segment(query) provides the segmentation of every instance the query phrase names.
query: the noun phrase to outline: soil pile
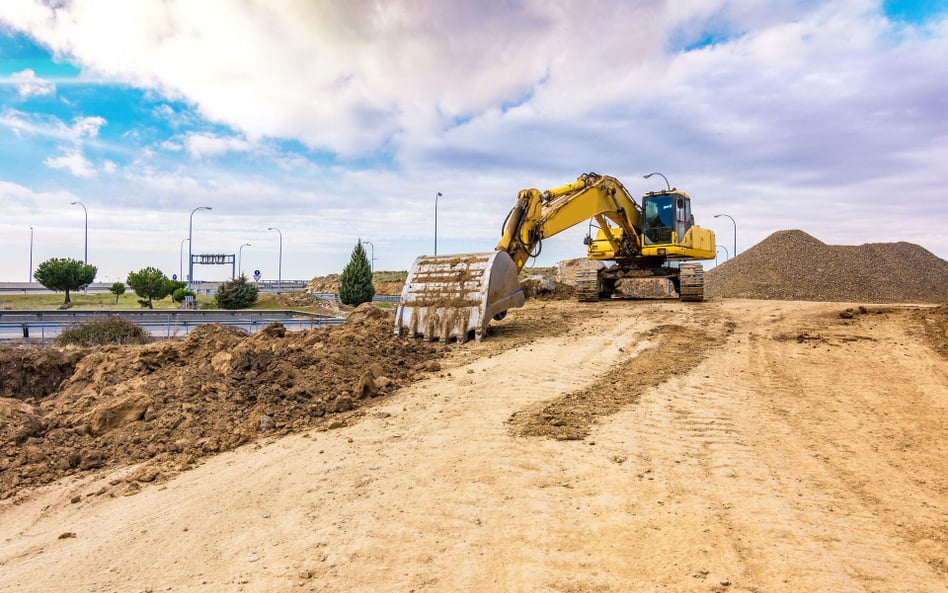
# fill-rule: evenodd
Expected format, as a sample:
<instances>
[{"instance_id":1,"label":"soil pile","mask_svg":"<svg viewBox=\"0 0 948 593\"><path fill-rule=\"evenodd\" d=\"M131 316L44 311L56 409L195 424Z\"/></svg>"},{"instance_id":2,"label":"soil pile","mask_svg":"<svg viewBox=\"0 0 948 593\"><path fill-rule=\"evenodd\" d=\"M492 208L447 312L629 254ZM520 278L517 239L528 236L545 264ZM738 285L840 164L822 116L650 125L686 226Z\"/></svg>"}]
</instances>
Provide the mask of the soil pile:
<instances>
[{"instance_id":1,"label":"soil pile","mask_svg":"<svg viewBox=\"0 0 948 593\"><path fill-rule=\"evenodd\" d=\"M337 301L324 299L312 293L304 292L292 292L273 295L260 295L257 302L264 303L269 303L285 309L312 311L330 317L345 317L352 311L352 307L344 305Z\"/></svg>"},{"instance_id":2,"label":"soil pile","mask_svg":"<svg viewBox=\"0 0 948 593\"><path fill-rule=\"evenodd\" d=\"M368 304L357 308L344 325L290 333L276 323L251 336L217 324L198 327L184 340L137 347L105 347L79 354L42 350L0 350L4 381L0 407L0 499L8 498L24 487L44 484L77 472L151 460L129 479L128 487L186 468L204 456L227 450L267 434L283 434L315 426L320 418L353 410L371 398L388 392L418 376L425 369L435 369L440 345L394 337L391 316Z\"/></svg>"},{"instance_id":3,"label":"soil pile","mask_svg":"<svg viewBox=\"0 0 948 593\"><path fill-rule=\"evenodd\" d=\"M907 242L866 244L858 246L828 245L800 230L788 230L777 232L745 252L706 273L705 296L761 299L887 303L910 302L948 303L948 263L921 247Z\"/></svg>"},{"instance_id":4,"label":"soil pile","mask_svg":"<svg viewBox=\"0 0 948 593\"><path fill-rule=\"evenodd\" d=\"M532 275L520 281L521 287L525 295L529 298L543 300L571 300L575 299L575 287L540 275Z\"/></svg>"},{"instance_id":5,"label":"soil pile","mask_svg":"<svg viewBox=\"0 0 948 593\"><path fill-rule=\"evenodd\" d=\"M308 282L305 291L309 293L338 294L341 278L341 274L332 274L322 277L315 277ZM373 283L376 295L399 296L405 281L381 281L376 279Z\"/></svg>"}]
</instances>

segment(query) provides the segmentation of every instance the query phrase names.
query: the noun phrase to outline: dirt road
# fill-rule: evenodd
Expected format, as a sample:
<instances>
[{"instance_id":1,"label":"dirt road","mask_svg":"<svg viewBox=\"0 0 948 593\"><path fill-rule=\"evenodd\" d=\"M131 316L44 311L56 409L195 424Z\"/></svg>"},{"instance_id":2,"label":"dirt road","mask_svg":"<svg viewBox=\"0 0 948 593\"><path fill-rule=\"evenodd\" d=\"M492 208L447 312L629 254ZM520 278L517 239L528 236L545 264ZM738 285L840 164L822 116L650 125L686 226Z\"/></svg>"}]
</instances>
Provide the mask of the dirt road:
<instances>
[{"instance_id":1,"label":"dirt road","mask_svg":"<svg viewBox=\"0 0 948 593\"><path fill-rule=\"evenodd\" d=\"M491 339L456 347L439 374L396 392L330 430L313 430L223 453L165 483L148 485L134 496L110 496L109 481L135 470L59 482L28 497L0 502L0 590L9 592L274 591L613 592L646 591L781 592L948 591L948 361L926 342L923 322L898 308L840 318L844 304L726 300L691 307L676 303L607 303L582 309L570 302L534 303L510 316Z\"/></svg>"}]
</instances>

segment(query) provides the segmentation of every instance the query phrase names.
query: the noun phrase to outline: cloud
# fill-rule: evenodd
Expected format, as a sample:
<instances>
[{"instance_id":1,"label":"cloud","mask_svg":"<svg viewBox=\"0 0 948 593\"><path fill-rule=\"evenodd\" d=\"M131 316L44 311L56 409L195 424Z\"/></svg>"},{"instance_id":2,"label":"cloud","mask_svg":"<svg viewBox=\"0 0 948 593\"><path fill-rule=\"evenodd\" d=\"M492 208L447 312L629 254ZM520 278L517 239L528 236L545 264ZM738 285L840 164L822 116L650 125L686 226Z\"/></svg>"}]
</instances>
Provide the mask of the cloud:
<instances>
[{"instance_id":1,"label":"cloud","mask_svg":"<svg viewBox=\"0 0 948 593\"><path fill-rule=\"evenodd\" d=\"M215 156L230 152L245 152L250 150L254 147L251 143L244 139L232 137L222 137L205 133L194 133L189 135L184 139L184 144L189 154L195 158L201 158L209 156ZM168 148L173 150L173 145L169 145Z\"/></svg>"},{"instance_id":2,"label":"cloud","mask_svg":"<svg viewBox=\"0 0 948 593\"><path fill-rule=\"evenodd\" d=\"M92 178L96 176L96 172L95 168L90 161L86 159L78 148L64 148L59 156L51 157L46 158L43 162L47 167L54 169L62 169L67 171L77 177L88 178Z\"/></svg>"},{"instance_id":3,"label":"cloud","mask_svg":"<svg viewBox=\"0 0 948 593\"><path fill-rule=\"evenodd\" d=\"M56 85L51 81L36 77L35 72L31 69L27 69L10 74L9 78L15 85L20 98L24 99L49 95L54 93L56 89Z\"/></svg>"},{"instance_id":4,"label":"cloud","mask_svg":"<svg viewBox=\"0 0 948 593\"><path fill-rule=\"evenodd\" d=\"M486 112L497 105L522 100L554 72L566 76L587 76L590 64L602 69L590 78L594 82L622 68L603 59L611 55L642 56L661 52L660 30L643 27L633 36L624 28L627 22L657 23L659 2L642 3L640 8L603 4L591 21L588 4L577 1L554 3L538 0L506 4L418 2L409 0L376 3L365 0L342 4L246 2L199 3L182 1L94 2L83 0L51 6L20 0L2 18L16 28L27 31L56 54L81 66L84 73L149 89L194 105L206 119L235 128L252 141L262 137L293 138L313 147L349 156L372 151L399 135L434 132L458 119Z\"/></svg>"}]
</instances>

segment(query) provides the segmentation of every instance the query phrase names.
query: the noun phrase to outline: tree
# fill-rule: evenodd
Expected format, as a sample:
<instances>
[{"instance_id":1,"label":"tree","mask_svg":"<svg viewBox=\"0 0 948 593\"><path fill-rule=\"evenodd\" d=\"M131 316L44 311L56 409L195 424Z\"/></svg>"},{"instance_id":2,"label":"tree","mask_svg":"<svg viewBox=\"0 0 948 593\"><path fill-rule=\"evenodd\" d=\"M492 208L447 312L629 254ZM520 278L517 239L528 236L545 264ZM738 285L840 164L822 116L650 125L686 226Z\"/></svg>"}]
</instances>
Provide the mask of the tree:
<instances>
[{"instance_id":1,"label":"tree","mask_svg":"<svg viewBox=\"0 0 948 593\"><path fill-rule=\"evenodd\" d=\"M39 264L33 276L40 284L49 289L57 291L61 290L65 291L65 296L63 307L67 307L71 304L70 295L70 290L74 291L89 284L94 280L97 270L95 266L85 264L81 261L67 258L52 258Z\"/></svg>"},{"instance_id":2,"label":"tree","mask_svg":"<svg viewBox=\"0 0 948 593\"><path fill-rule=\"evenodd\" d=\"M156 268L152 267L147 267L135 272L128 273L127 283L141 299L139 302L143 307L147 307L153 309L152 299L161 299L167 297L172 291L172 284L165 274Z\"/></svg>"},{"instance_id":3,"label":"tree","mask_svg":"<svg viewBox=\"0 0 948 593\"><path fill-rule=\"evenodd\" d=\"M120 296L124 294L126 290L124 282L116 282L111 285L108 291L115 295L116 299L115 302L117 305Z\"/></svg>"},{"instance_id":4,"label":"tree","mask_svg":"<svg viewBox=\"0 0 948 593\"><path fill-rule=\"evenodd\" d=\"M249 282L245 275L241 275L240 277L226 282L220 285L215 295L215 299L219 308L224 309L242 309L250 307L256 302L258 295L258 290L255 284Z\"/></svg>"},{"instance_id":5,"label":"tree","mask_svg":"<svg viewBox=\"0 0 948 593\"><path fill-rule=\"evenodd\" d=\"M345 267L341 275L339 293L341 302L348 305L357 306L366 302L371 302L375 294L370 263L363 248L360 238L351 255L349 263Z\"/></svg>"}]
</instances>

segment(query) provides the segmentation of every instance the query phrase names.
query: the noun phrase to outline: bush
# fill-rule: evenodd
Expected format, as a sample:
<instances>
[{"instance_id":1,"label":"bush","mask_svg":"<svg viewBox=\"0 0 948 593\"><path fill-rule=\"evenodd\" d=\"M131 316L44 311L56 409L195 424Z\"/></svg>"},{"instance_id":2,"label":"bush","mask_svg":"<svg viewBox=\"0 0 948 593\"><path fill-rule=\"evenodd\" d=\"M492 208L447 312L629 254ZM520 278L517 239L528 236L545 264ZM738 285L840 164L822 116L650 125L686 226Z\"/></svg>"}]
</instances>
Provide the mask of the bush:
<instances>
[{"instance_id":1,"label":"bush","mask_svg":"<svg viewBox=\"0 0 948 593\"><path fill-rule=\"evenodd\" d=\"M111 344L146 344L150 338L143 328L136 324L118 317L110 316L102 319L77 324L63 331L55 341L60 346L71 345L86 347Z\"/></svg>"},{"instance_id":2,"label":"bush","mask_svg":"<svg viewBox=\"0 0 948 593\"><path fill-rule=\"evenodd\" d=\"M251 307L257 300L258 292L256 285L248 282L247 276L241 275L240 277L224 283L220 285L215 295L215 299L220 309L242 309Z\"/></svg>"},{"instance_id":3,"label":"bush","mask_svg":"<svg viewBox=\"0 0 948 593\"><path fill-rule=\"evenodd\" d=\"M172 298L174 302L179 303L183 302L187 296L196 297L196 293L185 288L181 287L176 289L172 294Z\"/></svg>"}]
</instances>

